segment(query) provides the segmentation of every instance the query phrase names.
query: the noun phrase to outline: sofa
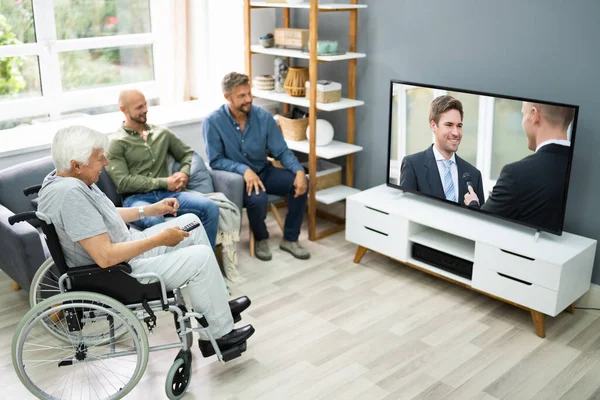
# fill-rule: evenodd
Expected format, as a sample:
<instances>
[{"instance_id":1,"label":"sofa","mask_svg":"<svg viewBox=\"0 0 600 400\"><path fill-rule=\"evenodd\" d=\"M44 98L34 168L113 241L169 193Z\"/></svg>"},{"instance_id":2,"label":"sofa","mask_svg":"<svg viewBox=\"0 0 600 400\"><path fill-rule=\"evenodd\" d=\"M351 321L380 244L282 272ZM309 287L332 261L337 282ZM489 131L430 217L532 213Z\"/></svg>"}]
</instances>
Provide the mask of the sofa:
<instances>
[{"instance_id":1,"label":"sofa","mask_svg":"<svg viewBox=\"0 0 600 400\"><path fill-rule=\"evenodd\" d=\"M24 188L42 183L45 176L54 169L52 158L48 156L18 164L0 171L0 268L17 284L24 290L29 291L32 279L40 265L50 256L45 241L41 235L41 230L33 223L18 223L11 226L8 222L8 218L17 213L35 210L35 194L27 198L23 193ZM243 202L244 181L241 175L234 173L209 169L199 155L195 153L193 162L189 185L207 192L211 189L224 194L242 210ZM117 207L122 206L122 199L108 173L103 170L97 185Z\"/></svg>"}]
</instances>

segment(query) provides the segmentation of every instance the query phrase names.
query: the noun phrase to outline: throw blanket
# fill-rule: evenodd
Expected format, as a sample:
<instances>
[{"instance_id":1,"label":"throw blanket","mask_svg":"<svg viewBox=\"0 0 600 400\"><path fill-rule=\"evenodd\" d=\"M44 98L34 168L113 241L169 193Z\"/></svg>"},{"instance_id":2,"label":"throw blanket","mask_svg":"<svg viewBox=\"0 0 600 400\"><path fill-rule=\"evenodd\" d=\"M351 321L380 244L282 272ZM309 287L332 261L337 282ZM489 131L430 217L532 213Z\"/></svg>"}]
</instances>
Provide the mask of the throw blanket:
<instances>
[{"instance_id":1,"label":"throw blanket","mask_svg":"<svg viewBox=\"0 0 600 400\"><path fill-rule=\"evenodd\" d=\"M219 227L216 240L216 245L221 244L222 250L223 265L226 279L232 283L237 283L245 281L239 273L237 267L238 263L235 245L240 239L239 232L241 221L241 216L239 208L222 193L218 192L212 193L201 193L197 192L201 195L208 198L216 203L219 207Z\"/></svg>"}]
</instances>

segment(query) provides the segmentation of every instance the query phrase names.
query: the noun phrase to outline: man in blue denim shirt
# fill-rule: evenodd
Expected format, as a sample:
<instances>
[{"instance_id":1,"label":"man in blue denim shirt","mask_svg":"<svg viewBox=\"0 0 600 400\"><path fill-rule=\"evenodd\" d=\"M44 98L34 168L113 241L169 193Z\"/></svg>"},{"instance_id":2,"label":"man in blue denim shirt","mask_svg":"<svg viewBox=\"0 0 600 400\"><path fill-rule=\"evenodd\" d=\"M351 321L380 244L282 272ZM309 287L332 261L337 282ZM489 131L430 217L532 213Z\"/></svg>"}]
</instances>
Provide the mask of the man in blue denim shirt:
<instances>
[{"instance_id":1,"label":"man in blue denim shirt","mask_svg":"<svg viewBox=\"0 0 600 400\"><path fill-rule=\"evenodd\" d=\"M267 193L288 196L288 212L285 222L283 239L280 245L281 249L300 259L307 259L311 256L308 251L298 244L298 239L307 199L307 178L303 168L286 144L279 128L269 112L252 104L251 89L248 76L233 72L225 76L222 82L222 89L227 103L209 115L203 123L203 133L207 156L213 169L234 172L243 175L246 185L244 200L251 229L256 239L255 253L257 258L268 262L272 257L268 242L269 235L265 223L267 211ZM273 167L267 159L267 151L286 168L285 169Z\"/></svg>"}]
</instances>

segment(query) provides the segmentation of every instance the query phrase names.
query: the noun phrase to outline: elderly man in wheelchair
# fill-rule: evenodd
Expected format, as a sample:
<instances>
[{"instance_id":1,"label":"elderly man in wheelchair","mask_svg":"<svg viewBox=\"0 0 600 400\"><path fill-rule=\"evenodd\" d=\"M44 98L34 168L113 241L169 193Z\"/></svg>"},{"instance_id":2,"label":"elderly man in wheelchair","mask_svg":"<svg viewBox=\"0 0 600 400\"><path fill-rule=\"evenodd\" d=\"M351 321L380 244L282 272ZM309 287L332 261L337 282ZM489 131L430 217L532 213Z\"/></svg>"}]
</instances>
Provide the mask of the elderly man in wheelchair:
<instances>
[{"instance_id":1,"label":"elderly man in wheelchair","mask_svg":"<svg viewBox=\"0 0 600 400\"><path fill-rule=\"evenodd\" d=\"M107 141L105 135L85 127L77 126L58 130L52 145L52 156L56 169L46 177L39 192L38 213L24 213L11 217L11 223L37 218L42 226L52 258L39 268L31 288L33 298L40 299L20 322L13 338L13 364L19 378L32 393L41 398L121 398L133 389L144 373L149 351L182 348L168 374L165 389L169 399L180 399L190 384L192 333L199 332L199 348L204 357L215 355L223 362L239 357L246 349L246 342L255 331L251 325L235 329L233 324L241 319L240 313L251 304L246 296L228 302L228 292L204 229L195 215L186 214L140 232L130 231L126 224L140 218L177 213L177 199L167 199L143 208L117 208L95 184L107 160L103 154ZM155 311L172 311L180 343L149 347L146 332L139 319L143 319L150 333L156 324ZM186 285L193 310L187 311L180 288Z\"/></svg>"}]
</instances>

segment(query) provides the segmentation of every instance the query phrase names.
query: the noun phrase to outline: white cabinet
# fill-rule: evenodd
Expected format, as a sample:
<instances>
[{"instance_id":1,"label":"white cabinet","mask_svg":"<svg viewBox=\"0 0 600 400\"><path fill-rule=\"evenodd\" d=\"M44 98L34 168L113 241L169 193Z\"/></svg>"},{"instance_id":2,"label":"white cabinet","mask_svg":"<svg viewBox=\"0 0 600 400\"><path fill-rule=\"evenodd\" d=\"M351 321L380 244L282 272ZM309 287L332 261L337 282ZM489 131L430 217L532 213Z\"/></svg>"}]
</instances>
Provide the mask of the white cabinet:
<instances>
[{"instance_id":1,"label":"white cabinet","mask_svg":"<svg viewBox=\"0 0 600 400\"><path fill-rule=\"evenodd\" d=\"M346 209L346 239L360 246L354 261L358 263L367 248L434 275L440 276L477 291L500 299L530 311L539 337L545 337L544 315L555 316L566 309L572 310L572 304L589 290L597 241L565 232L560 236L542 232L536 241L534 230L478 213L381 185L348 197ZM413 258L412 247L414 242L473 263L473 278L469 279Z\"/></svg>"}]
</instances>

